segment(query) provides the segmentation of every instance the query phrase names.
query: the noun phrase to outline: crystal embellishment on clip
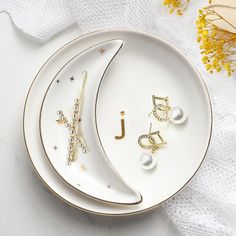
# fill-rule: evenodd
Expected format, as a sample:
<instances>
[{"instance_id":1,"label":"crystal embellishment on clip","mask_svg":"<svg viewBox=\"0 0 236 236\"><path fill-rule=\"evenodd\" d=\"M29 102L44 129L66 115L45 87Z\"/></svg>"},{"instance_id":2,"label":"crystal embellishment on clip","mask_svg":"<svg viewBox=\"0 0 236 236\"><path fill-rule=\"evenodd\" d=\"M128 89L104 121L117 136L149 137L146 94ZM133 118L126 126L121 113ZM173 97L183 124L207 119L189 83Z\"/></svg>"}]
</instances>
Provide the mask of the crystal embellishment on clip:
<instances>
[{"instance_id":1,"label":"crystal embellishment on clip","mask_svg":"<svg viewBox=\"0 0 236 236\"><path fill-rule=\"evenodd\" d=\"M61 110L56 113L59 117L56 121L59 125L63 125L68 129L69 133L68 145L67 147L68 151L67 156L67 160L66 164L70 166L71 162L75 161L78 153L78 149L80 149L84 154L88 152L87 146L85 142L85 140L82 134L81 127L81 119L79 118L81 115L81 110L83 94L87 77L87 73L85 70L82 74L82 87L83 88L79 89L77 97L74 101L72 117L71 116L71 121L70 123L64 114Z\"/></svg>"}]
</instances>

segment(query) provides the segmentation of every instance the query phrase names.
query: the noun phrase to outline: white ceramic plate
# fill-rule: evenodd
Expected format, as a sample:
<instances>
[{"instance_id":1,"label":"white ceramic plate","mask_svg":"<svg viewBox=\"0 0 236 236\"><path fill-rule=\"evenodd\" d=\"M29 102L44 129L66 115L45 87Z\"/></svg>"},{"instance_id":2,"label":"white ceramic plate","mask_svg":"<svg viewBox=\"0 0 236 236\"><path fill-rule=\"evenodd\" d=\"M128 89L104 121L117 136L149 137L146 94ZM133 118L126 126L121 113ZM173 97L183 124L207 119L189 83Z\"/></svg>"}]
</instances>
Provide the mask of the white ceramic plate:
<instances>
[{"instance_id":1,"label":"white ceramic plate","mask_svg":"<svg viewBox=\"0 0 236 236\"><path fill-rule=\"evenodd\" d=\"M211 131L211 117L210 106L206 91L199 76L196 72L194 68L190 66L184 57L179 54L176 50L164 42L139 37L135 40L131 37L124 40L125 44L119 55L119 59L115 61L113 65L107 73L103 80L98 93L96 115L98 131L102 144L107 155L113 165L121 175L125 177L130 184L140 191L145 202L149 202L149 205L162 202L176 192L189 180L200 164L207 148ZM148 117L153 108L152 95L164 97L168 96L170 106L175 107L181 107L188 118L184 124L180 125L176 125L169 122L159 122L153 115ZM138 145L138 137L149 132L150 123L152 123L152 132L159 131L167 144L153 155L154 159L158 162L155 169L145 170L141 167L140 158L145 153L151 153ZM115 140L115 135L121 134L120 115L121 110L125 112L125 137L119 140Z\"/></svg>"},{"instance_id":2,"label":"white ceramic plate","mask_svg":"<svg viewBox=\"0 0 236 236\"><path fill-rule=\"evenodd\" d=\"M125 31L101 31L84 36L69 43L56 52L44 65L37 75L30 89L26 102L24 114L24 130L26 145L35 169L51 190L65 201L74 206L93 213L109 215L125 215L143 212L153 208L172 197L185 186L194 175L200 166L205 156L210 141L212 121L212 115L209 97L204 84L195 68L189 63L183 55L165 41L144 33ZM97 123L101 141L112 163L131 185L140 191L143 196L143 200L141 204L130 206L113 205L95 201L77 192L65 183L58 177L49 164L40 143L39 124L39 112L43 97L52 79L64 64L80 52L102 41L110 40L118 37L126 43L119 55L119 60L115 60L105 77L100 92L97 105ZM161 127L168 142L168 147L164 148L158 152L158 167L151 172L141 171L138 160L140 153L140 149L130 156L126 154L122 156L110 156L112 152L110 146L113 141L108 141L106 135L113 138L120 131L119 122L120 118L118 113L122 110L126 111L127 134L133 139L133 147L136 146L137 135L148 130L147 114L150 110L150 93L170 96L171 105L181 106L188 115L189 119L183 129L172 126ZM111 122L107 123L110 131L104 130L104 121L108 119L101 112L101 105L108 112L109 104L104 100L106 96L114 106L114 110L107 113L109 117L113 116L114 122L111 128ZM126 86L131 87L130 96L135 98L141 104L138 108L132 101L130 105L126 103L127 91ZM122 143L112 144L115 149L120 145L119 153L124 154L123 150L129 141ZM155 88L143 84L144 77L159 87ZM115 83L119 88L110 92L108 88L110 82L113 87ZM140 124L139 130L135 130L132 124ZM122 81L117 83L117 72ZM120 90L121 82L124 86ZM136 134L129 134L134 130ZM142 90L139 86L144 86ZM146 90L150 88L150 92Z\"/></svg>"},{"instance_id":3,"label":"white ceramic plate","mask_svg":"<svg viewBox=\"0 0 236 236\"><path fill-rule=\"evenodd\" d=\"M138 192L133 190L125 183L114 169L108 160L100 144L96 130L95 115L95 110L96 92L99 86L101 80L112 61L121 49L124 43L122 40L110 40L98 44L77 55L64 65L56 75L50 85L46 93L42 104L40 116L40 128L42 141L46 155L58 174L70 185L77 190L95 199L116 204L137 204L142 201L142 197ZM69 123L72 121L73 108L75 99L80 94L82 85L82 74L85 70L87 74L83 94L81 98L81 112L77 118L81 120L79 123L80 130L79 131L86 144L88 151L84 154L81 148L78 147L76 158L70 165L66 164L67 160L69 131L63 124L59 125L57 121L59 117L56 112L62 110Z\"/></svg>"}]
</instances>

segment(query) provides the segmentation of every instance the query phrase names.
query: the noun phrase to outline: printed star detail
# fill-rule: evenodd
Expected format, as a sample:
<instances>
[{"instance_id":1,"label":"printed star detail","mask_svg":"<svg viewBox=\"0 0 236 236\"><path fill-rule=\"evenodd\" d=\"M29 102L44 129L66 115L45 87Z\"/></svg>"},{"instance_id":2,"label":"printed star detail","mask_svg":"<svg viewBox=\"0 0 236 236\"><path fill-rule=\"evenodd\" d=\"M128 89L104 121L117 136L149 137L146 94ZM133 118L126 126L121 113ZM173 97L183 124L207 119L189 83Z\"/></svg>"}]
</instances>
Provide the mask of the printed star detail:
<instances>
[{"instance_id":1,"label":"printed star detail","mask_svg":"<svg viewBox=\"0 0 236 236\"><path fill-rule=\"evenodd\" d=\"M64 120L58 119L56 120L57 124L62 125L66 123L66 121Z\"/></svg>"},{"instance_id":2,"label":"printed star detail","mask_svg":"<svg viewBox=\"0 0 236 236\"><path fill-rule=\"evenodd\" d=\"M99 51L102 56L103 54L106 50L102 48L100 48Z\"/></svg>"},{"instance_id":3,"label":"printed star detail","mask_svg":"<svg viewBox=\"0 0 236 236\"><path fill-rule=\"evenodd\" d=\"M55 151L56 150L59 148L56 146L53 147Z\"/></svg>"},{"instance_id":4,"label":"printed star detail","mask_svg":"<svg viewBox=\"0 0 236 236\"><path fill-rule=\"evenodd\" d=\"M56 83L59 83L60 82L59 78L57 81L56 79Z\"/></svg>"},{"instance_id":5,"label":"printed star detail","mask_svg":"<svg viewBox=\"0 0 236 236\"><path fill-rule=\"evenodd\" d=\"M74 79L74 77L71 77L70 80L73 81Z\"/></svg>"}]
</instances>

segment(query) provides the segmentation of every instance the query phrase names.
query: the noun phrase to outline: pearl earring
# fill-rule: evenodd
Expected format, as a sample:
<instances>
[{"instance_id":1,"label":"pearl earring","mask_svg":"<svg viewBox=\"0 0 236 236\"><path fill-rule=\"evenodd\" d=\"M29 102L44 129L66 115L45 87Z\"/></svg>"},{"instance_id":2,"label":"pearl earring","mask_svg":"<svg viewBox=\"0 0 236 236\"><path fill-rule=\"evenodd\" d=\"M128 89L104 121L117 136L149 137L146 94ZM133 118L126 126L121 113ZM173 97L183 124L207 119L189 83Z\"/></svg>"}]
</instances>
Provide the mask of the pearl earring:
<instances>
[{"instance_id":1,"label":"pearl earring","mask_svg":"<svg viewBox=\"0 0 236 236\"><path fill-rule=\"evenodd\" d=\"M182 124L187 120L187 116L184 114L183 110L179 107L173 107L169 106L169 98L167 97L158 97L154 95L152 97L153 106L153 110L149 115L153 114L156 119L161 122L166 122L169 120L174 124Z\"/></svg>"},{"instance_id":2,"label":"pearl earring","mask_svg":"<svg viewBox=\"0 0 236 236\"><path fill-rule=\"evenodd\" d=\"M155 167L157 162L153 155L155 154L155 152L163 146L167 144L167 142L165 142L160 133L160 131L151 132L152 123L151 122L149 132L148 134L144 134L140 136L139 135L138 142L139 146L144 149L149 150L150 150L150 153L143 153L140 158L140 163L143 169L151 169ZM156 136L159 140L159 142L157 141Z\"/></svg>"}]
</instances>

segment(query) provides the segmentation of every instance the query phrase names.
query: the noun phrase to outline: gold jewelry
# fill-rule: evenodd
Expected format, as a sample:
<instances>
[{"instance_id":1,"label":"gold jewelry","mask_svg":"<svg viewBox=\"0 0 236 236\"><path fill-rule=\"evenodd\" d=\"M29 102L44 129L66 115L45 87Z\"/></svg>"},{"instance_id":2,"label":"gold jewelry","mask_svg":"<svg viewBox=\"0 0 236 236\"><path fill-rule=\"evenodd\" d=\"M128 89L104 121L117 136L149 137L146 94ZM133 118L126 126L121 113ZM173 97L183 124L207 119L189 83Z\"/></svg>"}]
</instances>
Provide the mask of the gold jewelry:
<instances>
[{"instance_id":1,"label":"gold jewelry","mask_svg":"<svg viewBox=\"0 0 236 236\"><path fill-rule=\"evenodd\" d=\"M167 144L167 143L162 137L160 133L160 131L151 132L152 124L151 122L149 132L148 134L144 134L142 135L138 138L138 142L139 146L145 149L151 150L152 153L155 153L158 149ZM155 138L156 135L160 141L158 143ZM143 142L146 140L146 143Z\"/></svg>"},{"instance_id":2,"label":"gold jewelry","mask_svg":"<svg viewBox=\"0 0 236 236\"><path fill-rule=\"evenodd\" d=\"M153 95L152 98L153 105L153 109L151 113L150 112L149 117L152 113L156 119L161 122L166 122L170 119L171 123L179 125L179 124L183 124L187 119L187 115L184 112L180 107L171 107L169 104L169 98L167 97L160 97Z\"/></svg>"},{"instance_id":3,"label":"gold jewelry","mask_svg":"<svg viewBox=\"0 0 236 236\"><path fill-rule=\"evenodd\" d=\"M82 150L82 153L86 153L88 150L87 151L87 146L83 137L82 133L80 129L80 125L81 120L79 117L81 112L83 92L85 87L85 83L87 78L87 73L85 70L82 74L82 88L78 90L78 94L77 97L74 101L73 109L72 120L70 123L63 113L63 111L58 111L57 113L59 117L56 121L59 124L63 124L69 130L69 134L70 136L68 142L69 143L67 148L68 150L67 159L67 163L69 166L71 162L75 161L77 155L78 147Z\"/></svg>"},{"instance_id":4,"label":"gold jewelry","mask_svg":"<svg viewBox=\"0 0 236 236\"><path fill-rule=\"evenodd\" d=\"M150 116L153 112L154 117L161 122L164 122L168 121L169 117L168 114L171 109L171 107L169 105L169 98L167 97L160 97L153 95L152 97L153 107L153 111L149 114Z\"/></svg>"}]
</instances>

